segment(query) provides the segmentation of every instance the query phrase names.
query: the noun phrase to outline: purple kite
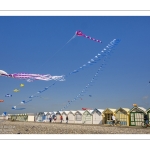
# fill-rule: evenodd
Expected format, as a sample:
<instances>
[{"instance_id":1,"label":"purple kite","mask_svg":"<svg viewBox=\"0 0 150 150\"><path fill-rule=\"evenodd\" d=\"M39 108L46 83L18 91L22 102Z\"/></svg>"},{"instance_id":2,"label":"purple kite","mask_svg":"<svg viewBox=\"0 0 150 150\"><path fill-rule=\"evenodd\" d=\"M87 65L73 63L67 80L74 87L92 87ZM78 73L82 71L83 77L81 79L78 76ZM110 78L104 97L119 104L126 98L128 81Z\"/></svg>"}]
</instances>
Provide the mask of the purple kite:
<instances>
[{"instance_id":1,"label":"purple kite","mask_svg":"<svg viewBox=\"0 0 150 150\"><path fill-rule=\"evenodd\" d=\"M102 41L98 40L95 39L82 33L81 31L76 31L75 35L79 36L83 36L84 37L92 40L97 42L102 43Z\"/></svg>"},{"instance_id":2,"label":"purple kite","mask_svg":"<svg viewBox=\"0 0 150 150\"><path fill-rule=\"evenodd\" d=\"M5 71L1 70L0 71L0 76L11 77L11 78L24 79L28 81L26 82L31 82L35 80L43 80L48 81L51 80L62 81L66 80L64 78L64 75L60 76L52 76L49 74L46 75L34 74L21 73L7 74Z\"/></svg>"}]
</instances>

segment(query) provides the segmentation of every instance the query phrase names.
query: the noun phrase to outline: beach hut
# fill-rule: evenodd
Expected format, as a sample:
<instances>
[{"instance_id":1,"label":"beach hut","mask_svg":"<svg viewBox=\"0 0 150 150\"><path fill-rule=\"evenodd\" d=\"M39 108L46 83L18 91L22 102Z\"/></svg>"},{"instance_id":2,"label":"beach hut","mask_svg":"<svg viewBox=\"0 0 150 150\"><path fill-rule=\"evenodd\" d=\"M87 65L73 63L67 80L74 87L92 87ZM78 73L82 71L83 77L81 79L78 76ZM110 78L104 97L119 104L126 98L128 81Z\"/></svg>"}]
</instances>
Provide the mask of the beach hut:
<instances>
[{"instance_id":1,"label":"beach hut","mask_svg":"<svg viewBox=\"0 0 150 150\"><path fill-rule=\"evenodd\" d=\"M61 122L60 117L62 115L62 111L57 111L56 114L56 122Z\"/></svg>"},{"instance_id":2,"label":"beach hut","mask_svg":"<svg viewBox=\"0 0 150 150\"><path fill-rule=\"evenodd\" d=\"M75 113L75 122L73 123L82 124L82 116L85 111L81 110L77 110Z\"/></svg>"},{"instance_id":3,"label":"beach hut","mask_svg":"<svg viewBox=\"0 0 150 150\"><path fill-rule=\"evenodd\" d=\"M116 110L115 113L116 120L119 119L117 120L121 121L121 125L124 125L129 126L129 113L130 109L128 108L120 108Z\"/></svg>"},{"instance_id":4,"label":"beach hut","mask_svg":"<svg viewBox=\"0 0 150 150\"><path fill-rule=\"evenodd\" d=\"M104 110L102 114L103 119L103 123L106 124L110 124L110 123L112 120L112 115L114 115L114 112L117 110L112 108L108 108Z\"/></svg>"},{"instance_id":5,"label":"beach hut","mask_svg":"<svg viewBox=\"0 0 150 150\"><path fill-rule=\"evenodd\" d=\"M102 112L105 110L103 109L97 109L95 108L92 113L93 117L93 124L102 124L103 123Z\"/></svg>"},{"instance_id":6,"label":"beach hut","mask_svg":"<svg viewBox=\"0 0 150 150\"><path fill-rule=\"evenodd\" d=\"M149 123L150 125L150 108L146 110L146 112L148 116Z\"/></svg>"},{"instance_id":7,"label":"beach hut","mask_svg":"<svg viewBox=\"0 0 150 150\"><path fill-rule=\"evenodd\" d=\"M138 107L136 106L134 107L129 111L130 115L130 126L141 126L141 124L144 120L144 114L146 114L146 109L142 107Z\"/></svg>"},{"instance_id":8,"label":"beach hut","mask_svg":"<svg viewBox=\"0 0 150 150\"><path fill-rule=\"evenodd\" d=\"M85 110L82 116L82 123L85 124L92 124L93 122L93 115L92 114L93 110Z\"/></svg>"},{"instance_id":9,"label":"beach hut","mask_svg":"<svg viewBox=\"0 0 150 150\"><path fill-rule=\"evenodd\" d=\"M66 116L68 115L69 111L63 111L62 114L63 119L62 123L66 123Z\"/></svg>"},{"instance_id":10,"label":"beach hut","mask_svg":"<svg viewBox=\"0 0 150 150\"><path fill-rule=\"evenodd\" d=\"M43 122L45 120L45 116L44 112L40 112L36 114L35 122L36 121L37 122Z\"/></svg>"},{"instance_id":11,"label":"beach hut","mask_svg":"<svg viewBox=\"0 0 150 150\"><path fill-rule=\"evenodd\" d=\"M75 123L75 115L76 111L71 110L70 112L69 110L68 117L68 123Z\"/></svg>"},{"instance_id":12,"label":"beach hut","mask_svg":"<svg viewBox=\"0 0 150 150\"><path fill-rule=\"evenodd\" d=\"M35 114L33 113L27 113L28 118L27 121L30 122L34 122L35 120Z\"/></svg>"}]
</instances>

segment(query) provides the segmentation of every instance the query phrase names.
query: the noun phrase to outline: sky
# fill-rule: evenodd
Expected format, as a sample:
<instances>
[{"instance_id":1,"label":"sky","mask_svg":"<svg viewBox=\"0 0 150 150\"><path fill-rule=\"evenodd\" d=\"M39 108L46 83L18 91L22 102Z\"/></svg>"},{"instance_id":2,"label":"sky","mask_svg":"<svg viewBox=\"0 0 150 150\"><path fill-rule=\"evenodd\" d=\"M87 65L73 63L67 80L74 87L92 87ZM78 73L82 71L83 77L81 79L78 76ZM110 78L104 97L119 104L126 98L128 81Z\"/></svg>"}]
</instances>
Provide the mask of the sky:
<instances>
[{"instance_id":1,"label":"sky","mask_svg":"<svg viewBox=\"0 0 150 150\"><path fill-rule=\"evenodd\" d=\"M58 111L63 108L83 90L91 80L103 62L101 60L94 64L89 66L82 70L69 76L66 75L82 66L97 55L114 39L120 39L120 42L110 54L106 60L102 69L92 84L83 95L83 96L74 102L71 102L69 106L65 110L80 110L84 107L93 109L95 108L102 109L111 108L118 109L119 107L132 109L134 103L135 104L146 109L150 108L150 87L149 83L150 79L150 73L149 69L150 59L149 60L150 53L149 46L150 32L149 28L150 20L150 16L66 16L0 16L0 54L1 58L0 69L5 71L10 74L15 73L50 74L53 76L65 75L65 81L43 81L37 80L32 82L28 82L25 80L10 78L0 76L0 99L5 101L0 103L0 115L4 112L11 114L26 113L45 112ZM32 101L24 105L19 105L22 100L28 101L30 96L35 94L39 91L50 85L52 85L49 89L38 95L42 97L33 98ZM77 30L81 30L84 34L100 40L103 42L101 43L96 42L86 38L77 36L71 40ZM17 106L17 108L27 108L23 110L11 110L12 106ZM20 89L20 92L14 92L13 89ZM6 94L12 94L12 97L5 97ZM20 84L24 84L24 87L20 87Z\"/></svg>"}]
</instances>

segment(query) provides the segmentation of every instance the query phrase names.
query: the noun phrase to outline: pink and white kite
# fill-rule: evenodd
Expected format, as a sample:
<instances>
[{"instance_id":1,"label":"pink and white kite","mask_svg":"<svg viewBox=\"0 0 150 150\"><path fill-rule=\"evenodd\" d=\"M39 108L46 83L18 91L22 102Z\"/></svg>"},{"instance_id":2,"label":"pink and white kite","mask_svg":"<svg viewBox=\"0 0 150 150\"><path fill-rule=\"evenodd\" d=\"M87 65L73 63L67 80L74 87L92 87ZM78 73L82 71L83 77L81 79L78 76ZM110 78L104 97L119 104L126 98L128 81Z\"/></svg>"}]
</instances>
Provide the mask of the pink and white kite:
<instances>
[{"instance_id":1,"label":"pink and white kite","mask_svg":"<svg viewBox=\"0 0 150 150\"><path fill-rule=\"evenodd\" d=\"M66 80L64 78L64 75L60 76L52 76L49 74L43 75L37 74L33 74L21 73L7 74L5 71L1 70L0 71L0 76L12 77L13 78L20 79L24 79L28 81L29 82L31 82L35 80L43 80L48 81L51 80L62 81Z\"/></svg>"},{"instance_id":2,"label":"pink and white kite","mask_svg":"<svg viewBox=\"0 0 150 150\"><path fill-rule=\"evenodd\" d=\"M84 34L80 31L76 31L75 34L75 35L80 36L82 36L86 38L90 39L97 42L102 43L102 41L100 40L96 40L96 39L91 37Z\"/></svg>"}]
</instances>

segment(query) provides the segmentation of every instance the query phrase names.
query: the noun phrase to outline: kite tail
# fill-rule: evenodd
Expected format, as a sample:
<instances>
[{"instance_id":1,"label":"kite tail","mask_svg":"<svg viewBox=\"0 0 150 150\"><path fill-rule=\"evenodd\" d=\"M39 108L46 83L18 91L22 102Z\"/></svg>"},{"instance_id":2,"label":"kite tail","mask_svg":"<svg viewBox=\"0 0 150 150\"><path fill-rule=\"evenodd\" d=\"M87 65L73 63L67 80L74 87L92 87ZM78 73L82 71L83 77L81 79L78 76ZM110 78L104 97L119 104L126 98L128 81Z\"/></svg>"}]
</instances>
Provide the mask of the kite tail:
<instances>
[{"instance_id":1,"label":"kite tail","mask_svg":"<svg viewBox=\"0 0 150 150\"><path fill-rule=\"evenodd\" d=\"M60 76L52 76L52 79L58 81L65 81L64 75Z\"/></svg>"}]
</instances>

